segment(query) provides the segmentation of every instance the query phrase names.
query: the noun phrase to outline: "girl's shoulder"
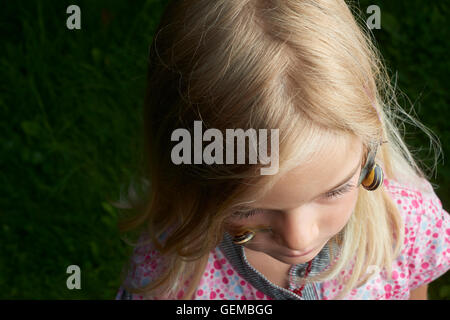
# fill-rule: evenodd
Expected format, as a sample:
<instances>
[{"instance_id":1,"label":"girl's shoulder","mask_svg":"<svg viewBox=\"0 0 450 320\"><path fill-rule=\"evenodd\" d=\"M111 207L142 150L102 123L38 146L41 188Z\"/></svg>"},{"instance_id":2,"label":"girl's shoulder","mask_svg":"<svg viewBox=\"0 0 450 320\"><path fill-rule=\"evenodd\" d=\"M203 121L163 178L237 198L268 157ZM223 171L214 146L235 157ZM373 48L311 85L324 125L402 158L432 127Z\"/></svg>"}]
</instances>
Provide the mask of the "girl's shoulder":
<instances>
[{"instance_id":1,"label":"girl's shoulder","mask_svg":"<svg viewBox=\"0 0 450 320\"><path fill-rule=\"evenodd\" d=\"M414 234L418 235L422 235L421 230L425 230L425 235L428 235L432 230L443 235L448 234L448 213L443 207L442 203L430 184L427 180L422 179L422 184L420 188L405 183L401 183L392 179L384 179L384 187L389 193L392 199L395 203L403 219L405 227L405 234L410 242L413 241L417 244L415 240ZM435 234L434 238L438 238Z\"/></svg>"},{"instance_id":2,"label":"girl's shoulder","mask_svg":"<svg viewBox=\"0 0 450 320\"><path fill-rule=\"evenodd\" d=\"M408 299L410 291L431 282L446 272L450 267L450 221L448 212L444 209L441 202L428 181L423 180L421 187L414 186L391 179L384 179L384 186L399 210L403 221L405 236L401 252L392 265L392 279L389 280L385 271L376 273L361 287L352 291L345 299ZM335 286L337 282L327 282L323 287L325 297L330 298L336 295L339 289Z\"/></svg>"},{"instance_id":3,"label":"girl's shoulder","mask_svg":"<svg viewBox=\"0 0 450 320\"><path fill-rule=\"evenodd\" d=\"M152 241L144 234L142 234L133 250L130 260L124 271L127 272L124 282L120 287L116 295L116 300L142 300L144 299L159 300L159 297L144 297L144 295L132 293L127 291L124 286L135 288L142 288L159 277L163 270L163 269L167 267L161 254L157 249ZM160 240L164 239L164 235L160 239Z\"/></svg>"},{"instance_id":4,"label":"girl's shoulder","mask_svg":"<svg viewBox=\"0 0 450 320\"><path fill-rule=\"evenodd\" d=\"M403 265L403 271L407 272L408 276L408 280L409 290L413 290L423 285L430 283L448 270L450 263L450 221L448 212L443 208L442 203L430 184L426 179L422 179L422 186L420 189L409 185L401 184L393 180L387 180L386 186L391 192L392 196L404 218L405 228L405 234L404 247L401 258L407 263L407 267Z\"/></svg>"},{"instance_id":5,"label":"girl's shoulder","mask_svg":"<svg viewBox=\"0 0 450 320\"><path fill-rule=\"evenodd\" d=\"M194 295L194 300L245 300L249 299L268 300L272 299L255 288L235 270L220 249L217 247L210 251L206 266ZM128 286L135 287L143 287L158 277L165 265L161 255L151 242L135 247L133 253L130 263L131 267L127 275L125 282ZM166 299L163 297L145 297L139 294L133 294L127 291L122 284L116 296L116 300L157 300ZM188 287L188 282L178 290L177 299L181 299L184 292Z\"/></svg>"},{"instance_id":6,"label":"girl's shoulder","mask_svg":"<svg viewBox=\"0 0 450 320\"><path fill-rule=\"evenodd\" d=\"M421 188L415 187L407 184L403 184L391 179L387 179L384 184L400 212L404 223L404 230L405 234L404 247L402 254L406 254L411 259L415 259L416 265L422 259L431 258L436 259L445 257L447 264L450 257L450 221L448 212L443 207L442 203L430 184L427 180L423 179Z\"/></svg>"},{"instance_id":7,"label":"girl's shoulder","mask_svg":"<svg viewBox=\"0 0 450 320\"><path fill-rule=\"evenodd\" d=\"M218 246L210 252L207 264L200 281L195 294L195 300L272 300L272 298L257 289L246 279L236 269Z\"/></svg>"}]
</instances>

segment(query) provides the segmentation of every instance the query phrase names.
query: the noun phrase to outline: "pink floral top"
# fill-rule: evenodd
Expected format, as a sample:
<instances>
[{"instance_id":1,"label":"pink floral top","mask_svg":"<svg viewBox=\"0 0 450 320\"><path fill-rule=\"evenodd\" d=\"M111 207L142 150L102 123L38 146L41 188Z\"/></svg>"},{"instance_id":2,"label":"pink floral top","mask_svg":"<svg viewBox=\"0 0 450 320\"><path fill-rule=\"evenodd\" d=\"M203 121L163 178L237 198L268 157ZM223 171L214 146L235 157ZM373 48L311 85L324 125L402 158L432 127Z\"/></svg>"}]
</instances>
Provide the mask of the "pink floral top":
<instances>
[{"instance_id":1,"label":"pink floral top","mask_svg":"<svg viewBox=\"0 0 450 320\"><path fill-rule=\"evenodd\" d=\"M430 184L426 182L431 191L426 193L399 183L391 179L384 178L384 186L390 193L402 215L405 231L405 238L401 254L394 262L392 266L392 280L387 279L385 270L377 272L363 285L347 294L343 299L409 299L410 291L431 282L443 274L449 269L450 261L450 221L448 213L443 209L441 202L434 192ZM281 293L287 299L304 299L286 289L278 287L271 283L254 269L255 275L260 278L259 287L236 263L232 263L218 246L210 253L207 265L195 294L195 300L217 299L222 300L251 299L270 300L279 298ZM150 245L136 247L132 260L133 268L126 281L130 281L135 286L142 286L155 279L163 266L157 251ZM332 299L343 289L335 279L315 285L310 288L310 299ZM144 299L142 295L127 293L121 285L115 299ZM178 299L182 296L189 283L187 281L178 293ZM352 271L341 271L342 278L348 276ZM295 285L290 280L290 288ZM277 290L278 295L271 294ZM246 258L242 263L247 263ZM156 300L161 298L152 297Z\"/></svg>"}]
</instances>

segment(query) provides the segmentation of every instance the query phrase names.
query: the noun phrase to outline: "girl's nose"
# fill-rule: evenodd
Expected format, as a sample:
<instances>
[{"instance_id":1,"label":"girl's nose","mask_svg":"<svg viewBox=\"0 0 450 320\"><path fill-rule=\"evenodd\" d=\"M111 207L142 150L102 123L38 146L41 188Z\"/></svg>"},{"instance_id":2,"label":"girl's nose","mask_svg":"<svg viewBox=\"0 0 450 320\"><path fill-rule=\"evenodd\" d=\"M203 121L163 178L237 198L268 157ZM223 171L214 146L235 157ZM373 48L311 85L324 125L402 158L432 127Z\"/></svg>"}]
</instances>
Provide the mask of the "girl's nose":
<instances>
[{"instance_id":1,"label":"girl's nose","mask_svg":"<svg viewBox=\"0 0 450 320\"><path fill-rule=\"evenodd\" d=\"M278 221L277 230L281 243L279 244L281 245L289 250L298 251L298 253L302 253L312 249L318 244L316 242L319 237L318 221L311 209L305 208L292 210L282 213Z\"/></svg>"}]
</instances>

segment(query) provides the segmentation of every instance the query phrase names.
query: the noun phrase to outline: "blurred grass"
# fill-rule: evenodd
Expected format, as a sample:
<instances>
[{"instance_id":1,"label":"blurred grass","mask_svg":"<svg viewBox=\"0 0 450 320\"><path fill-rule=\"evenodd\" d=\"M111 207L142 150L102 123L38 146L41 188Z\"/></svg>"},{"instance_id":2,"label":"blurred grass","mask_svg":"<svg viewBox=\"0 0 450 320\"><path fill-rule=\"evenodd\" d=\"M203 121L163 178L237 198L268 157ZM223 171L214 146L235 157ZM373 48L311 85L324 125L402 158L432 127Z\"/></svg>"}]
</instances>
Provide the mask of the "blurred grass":
<instances>
[{"instance_id":1,"label":"blurred grass","mask_svg":"<svg viewBox=\"0 0 450 320\"><path fill-rule=\"evenodd\" d=\"M128 248L121 242L116 228L117 212L107 204L107 199L117 199L121 185L133 175L141 144L139 127L145 82L147 52L160 14L166 4L166 0L92 1L22 1L4 1L0 15L0 73L0 227L0 299L113 299L120 284L119 276ZM447 80L450 68L447 56L449 35L445 20L449 13L448 2L396 1L360 1L362 9L373 3L380 5L382 13L382 30L373 30L392 73L398 70L398 85L415 104L419 118L438 135L442 142L444 154L449 154L450 134L448 129L449 99ZM436 183L442 186L437 191L446 209L450 206L450 168L439 163ZM75 3L81 7L81 30L67 30L66 25L66 7ZM447 274L434 282L429 291L432 299L450 297L450 282ZM67 267L73 263L81 267L82 290L66 289ZM424 135L411 131L406 140L413 148L428 145ZM408 109L408 101L400 102Z\"/></svg>"},{"instance_id":2,"label":"blurred grass","mask_svg":"<svg viewBox=\"0 0 450 320\"><path fill-rule=\"evenodd\" d=\"M127 250L120 240L116 229L117 213L107 203L108 198L117 198L120 184L133 174L133 166L139 146L138 132L146 74L147 51L164 1L100 1L76 1L81 9L81 30L67 30L66 25L66 9L74 1L7 1L0 12L1 51L0 108L2 116L0 122L1 144L0 169L0 229L0 299L112 299L120 285L118 276ZM66 268L73 263L81 267L82 290L67 290L66 285Z\"/></svg>"}]
</instances>

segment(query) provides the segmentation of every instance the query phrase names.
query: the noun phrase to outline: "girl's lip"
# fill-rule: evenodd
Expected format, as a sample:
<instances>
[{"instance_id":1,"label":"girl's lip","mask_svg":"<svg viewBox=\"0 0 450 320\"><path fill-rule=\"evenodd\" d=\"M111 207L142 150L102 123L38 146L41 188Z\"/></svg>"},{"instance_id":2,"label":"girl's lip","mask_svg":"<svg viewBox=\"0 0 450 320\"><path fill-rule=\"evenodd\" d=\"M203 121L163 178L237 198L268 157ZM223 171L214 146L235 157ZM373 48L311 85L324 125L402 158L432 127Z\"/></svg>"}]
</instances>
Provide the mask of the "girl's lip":
<instances>
[{"instance_id":1,"label":"girl's lip","mask_svg":"<svg viewBox=\"0 0 450 320\"><path fill-rule=\"evenodd\" d=\"M293 257L299 257L304 256L314 251L317 248L314 248L301 254L287 254L284 256Z\"/></svg>"}]
</instances>

